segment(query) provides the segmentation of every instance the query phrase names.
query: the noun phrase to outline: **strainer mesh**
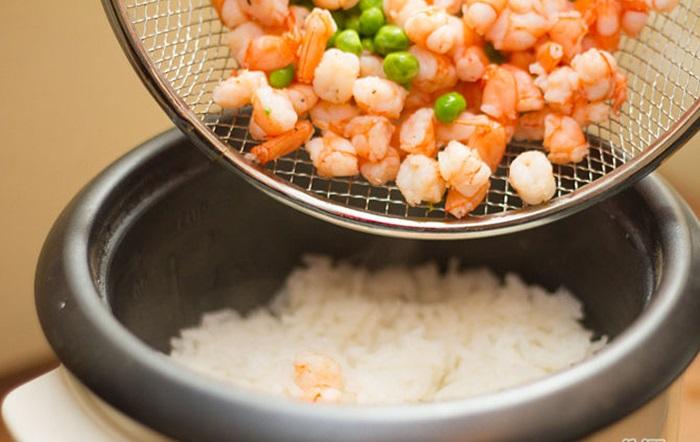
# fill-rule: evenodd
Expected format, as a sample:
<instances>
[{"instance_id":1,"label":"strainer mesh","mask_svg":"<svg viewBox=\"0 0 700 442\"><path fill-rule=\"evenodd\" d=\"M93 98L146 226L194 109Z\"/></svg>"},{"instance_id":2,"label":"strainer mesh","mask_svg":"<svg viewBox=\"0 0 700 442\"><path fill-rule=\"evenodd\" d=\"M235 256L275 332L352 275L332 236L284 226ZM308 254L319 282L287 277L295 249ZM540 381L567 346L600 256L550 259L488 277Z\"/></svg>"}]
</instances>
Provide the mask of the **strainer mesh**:
<instances>
[{"instance_id":1,"label":"strainer mesh","mask_svg":"<svg viewBox=\"0 0 700 442\"><path fill-rule=\"evenodd\" d=\"M632 159L649 146L683 115L700 97L700 0L686 0L670 14L653 14L639 37L632 39L623 37L620 50L615 56L628 77L629 97L621 112L605 123L588 127L591 154L581 163L571 166L554 166L557 182L557 196L565 195L599 179ZM234 113L222 110L212 102L212 91L221 80L227 78L235 65L223 40L225 32L208 0L123 0L121 6L126 13L131 29L156 68L178 96L220 139L239 152L248 151L256 142L249 138L247 128L250 114L249 109ZM441 205L408 207L395 185L372 186L360 177L329 180L316 175L307 154L302 150L268 165L268 171L288 181L293 185L341 204L377 213L402 217L441 219L448 217ZM481 217L520 208L523 204L506 180L509 163L519 152L534 145L512 142L500 167L493 177L491 189L483 204L471 216Z\"/></svg>"}]
</instances>

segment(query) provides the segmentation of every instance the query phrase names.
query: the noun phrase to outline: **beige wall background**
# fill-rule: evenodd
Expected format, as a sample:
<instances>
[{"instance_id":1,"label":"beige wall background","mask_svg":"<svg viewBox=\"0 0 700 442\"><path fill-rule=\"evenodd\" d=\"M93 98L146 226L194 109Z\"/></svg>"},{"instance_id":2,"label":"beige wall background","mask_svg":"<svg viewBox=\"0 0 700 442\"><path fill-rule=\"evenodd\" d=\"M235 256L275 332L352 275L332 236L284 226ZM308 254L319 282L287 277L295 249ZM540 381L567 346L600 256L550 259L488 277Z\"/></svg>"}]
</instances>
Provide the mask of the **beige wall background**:
<instances>
[{"instance_id":1,"label":"beige wall background","mask_svg":"<svg viewBox=\"0 0 700 442\"><path fill-rule=\"evenodd\" d=\"M21 0L1 0L0 5L0 110L0 166L0 376L51 356L34 313L33 292L34 267L42 243L53 221L71 197L96 173L128 149L171 125L137 78L122 53L105 18L99 1L73 0L29 4ZM696 138L664 166L664 173L700 208L700 138Z\"/></svg>"}]
</instances>

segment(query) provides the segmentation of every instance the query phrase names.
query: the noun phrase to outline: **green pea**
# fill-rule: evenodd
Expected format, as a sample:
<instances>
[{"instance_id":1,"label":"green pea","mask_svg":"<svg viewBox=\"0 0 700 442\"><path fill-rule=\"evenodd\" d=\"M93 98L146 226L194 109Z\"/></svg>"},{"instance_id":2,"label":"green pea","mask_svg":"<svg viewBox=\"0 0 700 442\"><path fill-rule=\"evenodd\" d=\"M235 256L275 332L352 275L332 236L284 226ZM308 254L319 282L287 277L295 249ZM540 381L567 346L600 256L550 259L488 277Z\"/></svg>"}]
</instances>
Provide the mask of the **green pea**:
<instances>
[{"instance_id":1,"label":"green pea","mask_svg":"<svg viewBox=\"0 0 700 442\"><path fill-rule=\"evenodd\" d=\"M399 27L394 25L384 25L376 32L374 39L375 50L380 54L385 55L393 52L406 50L410 44L407 36L403 30Z\"/></svg>"},{"instance_id":2,"label":"green pea","mask_svg":"<svg viewBox=\"0 0 700 442\"><path fill-rule=\"evenodd\" d=\"M360 25L359 24L359 15L351 15L346 18L345 23L345 29L355 30L353 31L359 32Z\"/></svg>"},{"instance_id":3,"label":"green pea","mask_svg":"<svg viewBox=\"0 0 700 442\"><path fill-rule=\"evenodd\" d=\"M270 72L269 77L269 82L272 87L277 88L282 88L286 87L293 81L295 72L293 64L289 66L275 70Z\"/></svg>"},{"instance_id":4,"label":"green pea","mask_svg":"<svg viewBox=\"0 0 700 442\"><path fill-rule=\"evenodd\" d=\"M341 10L334 10L336 11L331 11L331 14L334 21L338 29L338 30L342 30L344 28L346 19L347 18L345 12Z\"/></svg>"},{"instance_id":5,"label":"green pea","mask_svg":"<svg viewBox=\"0 0 700 442\"><path fill-rule=\"evenodd\" d=\"M484 51L491 62L497 64L501 64L505 62L505 56L500 52L488 41L484 46Z\"/></svg>"},{"instance_id":6,"label":"green pea","mask_svg":"<svg viewBox=\"0 0 700 442\"><path fill-rule=\"evenodd\" d=\"M450 123L456 119L461 112L465 109L467 104L465 98L460 94L456 92L449 92L439 97L434 104L434 109L436 117L440 122L446 123Z\"/></svg>"},{"instance_id":7,"label":"green pea","mask_svg":"<svg viewBox=\"0 0 700 442\"><path fill-rule=\"evenodd\" d=\"M364 11L369 9L372 8L377 8L382 9L383 5L383 0L360 0L359 5L360 10Z\"/></svg>"},{"instance_id":8,"label":"green pea","mask_svg":"<svg viewBox=\"0 0 700 442\"><path fill-rule=\"evenodd\" d=\"M371 38L363 38L361 41L363 49L369 52L373 52L375 51L373 39Z\"/></svg>"},{"instance_id":9,"label":"green pea","mask_svg":"<svg viewBox=\"0 0 700 442\"><path fill-rule=\"evenodd\" d=\"M387 78L400 84L408 84L418 74L419 68L419 63L416 57L412 54L406 51L401 51L397 52L393 52L385 57L383 64L383 68L384 72L387 76Z\"/></svg>"},{"instance_id":10,"label":"green pea","mask_svg":"<svg viewBox=\"0 0 700 442\"><path fill-rule=\"evenodd\" d=\"M366 36L371 36L377 33L378 30L385 24L385 20L384 15L381 9L377 8L371 8L362 12L359 18L359 29L360 33Z\"/></svg>"},{"instance_id":11,"label":"green pea","mask_svg":"<svg viewBox=\"0 0 700 442\"><path fill-rule=\"evenodd\" d=\"M360 38L357 32L351 29L346 29L338 34L335 40L335 46L339 49L345 52L353 53L357 55L361 54L362 50L362 46Z\"/></svg>"}]
</instances>

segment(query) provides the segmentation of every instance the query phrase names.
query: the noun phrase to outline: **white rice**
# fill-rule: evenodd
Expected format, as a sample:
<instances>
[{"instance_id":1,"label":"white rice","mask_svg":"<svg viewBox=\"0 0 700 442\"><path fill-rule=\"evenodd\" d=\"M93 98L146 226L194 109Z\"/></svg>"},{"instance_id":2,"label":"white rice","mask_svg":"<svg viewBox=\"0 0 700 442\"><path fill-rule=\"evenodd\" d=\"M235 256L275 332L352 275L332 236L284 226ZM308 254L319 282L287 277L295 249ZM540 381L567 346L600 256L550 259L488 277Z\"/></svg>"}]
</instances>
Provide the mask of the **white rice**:
<instances>
[{"instance_id":1,"label":"white rice","mask_svg":"<svg viewBox=\"0 0 700 442\"><path fill-rule=\"evenodd\" d=\"M300 391L294 381L293 361L300 354L310 351L329 356L341 365L344 385L343 401L365 404L417 403L462 398L530 382L571 366L587 358L605 344L605 338L592 342L593 333L579 324L583 317L581 303L564 288L550 294L542 287L525 285L516 275L508 274L503 281L489 270L460 271L454 264L443 275L434 263L411 268L401 267L372 272L345 264L335 264L326 257L306 257L304 266L292 272L272 303L243 316L231 309L205 314L199 327L182 330L180 337L172 339L172 357L193 369L238 386L282 396L299 397Z\"/></svg>"}]
</instances>

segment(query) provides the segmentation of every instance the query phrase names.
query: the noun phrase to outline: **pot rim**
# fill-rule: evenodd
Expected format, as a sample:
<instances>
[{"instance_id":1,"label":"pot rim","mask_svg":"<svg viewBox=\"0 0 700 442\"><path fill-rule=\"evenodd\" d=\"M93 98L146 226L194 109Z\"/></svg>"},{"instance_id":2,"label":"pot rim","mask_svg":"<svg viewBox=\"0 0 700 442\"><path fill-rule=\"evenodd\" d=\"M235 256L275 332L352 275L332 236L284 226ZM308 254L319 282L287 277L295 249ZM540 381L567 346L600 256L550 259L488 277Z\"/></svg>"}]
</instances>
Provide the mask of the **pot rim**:
<instances>
[{"instance_id":1,"label":"pot rim","mask_svg":"<svg viewBox=\"0 0 700 442\"><path fill-rule=\"evenodd\" d=\"M634 323L589 360L538 381L502 391L454 401L412 405L339 407L307 404L288 400L270 400L270 396L233 387L223 388L220 382L195 373L153 349L133 335L113 316L100 287L104 283L91 267L90 243L108 204L120 190L118 185L132 175L166 161L170 150L188 141L178 131L170 130L141 145L114 163L90 183L66 208L55 224L44 245L36 273L36 302L41 324L49 342L65 366L101 398L131 416L166 434L180 438L166 424L165 411L151 409L162 407L165 394L174 414L182 413L190 402L222 410L245 410L268 418L310 423L322 421L330 428L377 425L384 429L409 425L457 425L491 434L507 423L517 428L510 432L524 440L531 437L541 440L578 438L613 422L637 409L667 387L693 359L700 344L700 298L695 295L700 288L700 272L694 270L698 265L699 246L697 221L677 195L660 178L652 176L635 185L657 223L663 259L659 261L660 277L653 299ZM136 405L132 392L123 392L125 379L131 380L141 402ZM105 355L126 361L118 367L104 367ZM213 428L222 426L217 417L208 417ZM532 425L529 421L539 421L539 430ZM663 351L666 357L661 357L653 350ZM118 247L118 234L111 251ZM90 353L85 348L100 348Z\"/></svg>"}]
</instances>

